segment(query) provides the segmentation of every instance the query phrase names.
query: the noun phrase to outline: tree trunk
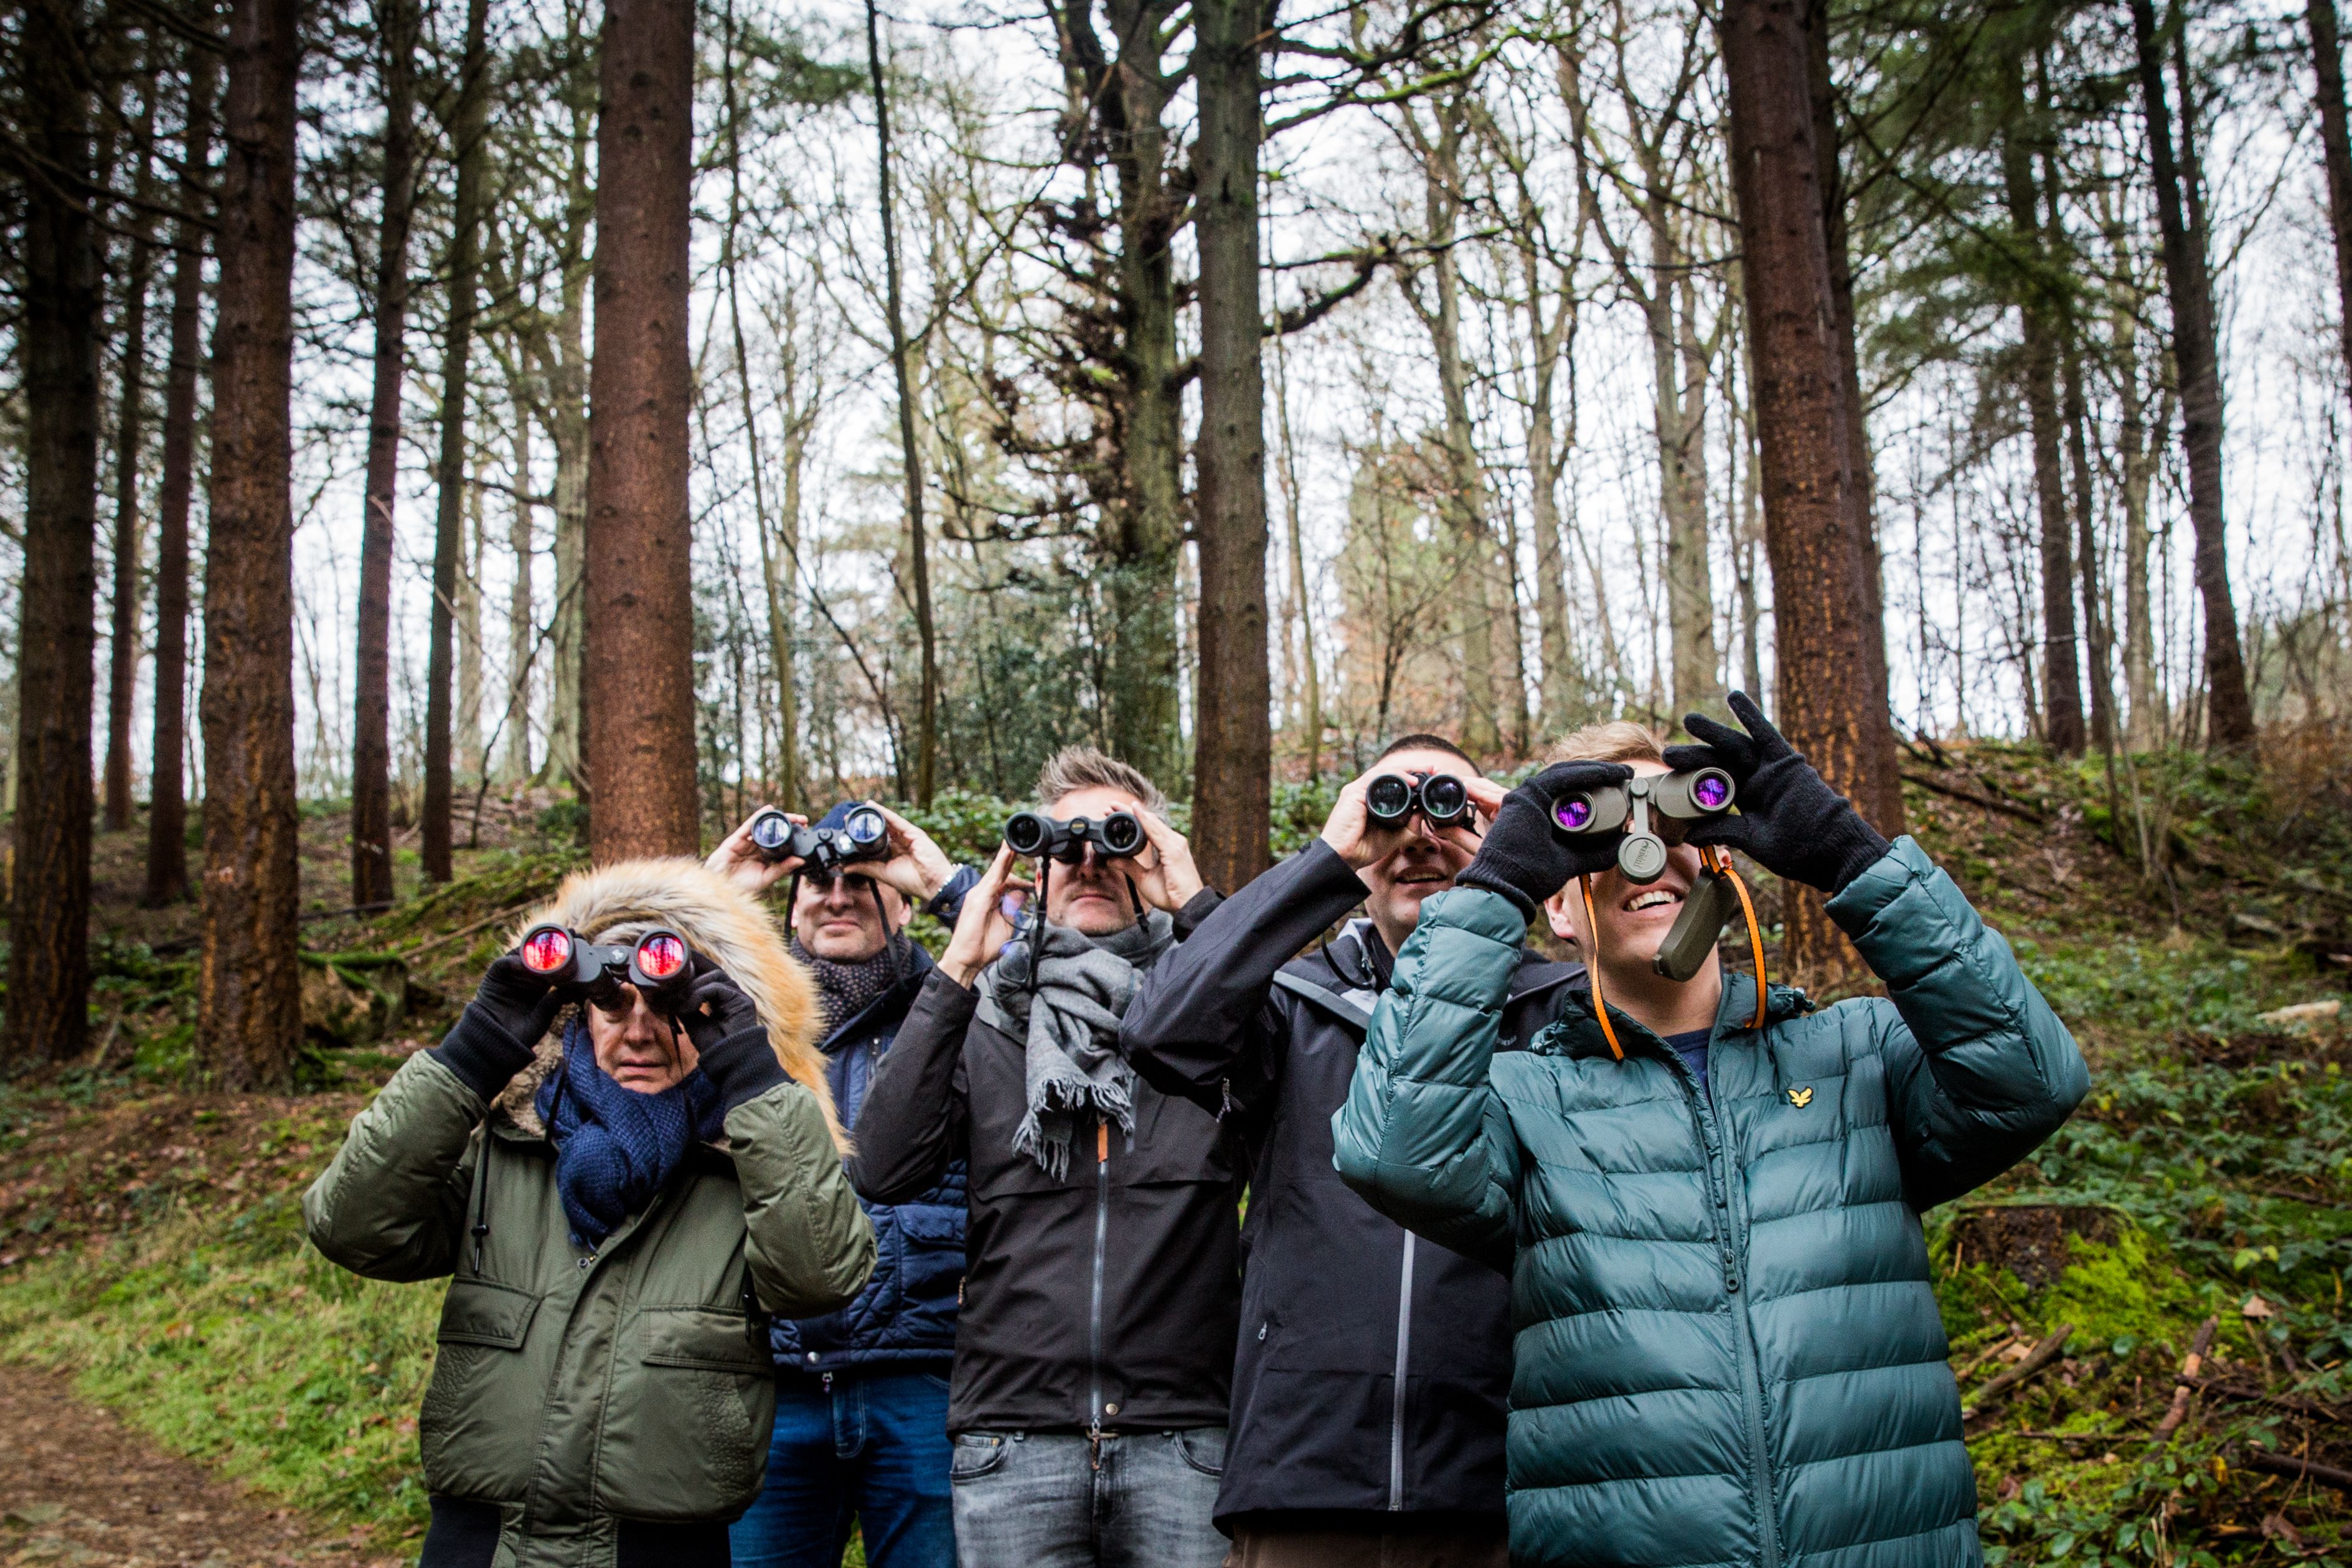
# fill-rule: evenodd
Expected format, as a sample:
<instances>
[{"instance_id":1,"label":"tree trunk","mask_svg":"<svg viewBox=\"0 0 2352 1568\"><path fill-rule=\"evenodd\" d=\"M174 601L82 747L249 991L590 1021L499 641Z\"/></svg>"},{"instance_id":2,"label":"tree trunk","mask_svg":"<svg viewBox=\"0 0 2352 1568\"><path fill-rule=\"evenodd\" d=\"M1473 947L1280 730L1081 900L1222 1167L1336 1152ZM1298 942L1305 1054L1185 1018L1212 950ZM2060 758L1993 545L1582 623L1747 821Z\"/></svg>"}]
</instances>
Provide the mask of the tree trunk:
<instances>
[{"instance_id":1,"label":"tree trunk","mask_svg":"<svg viewBox=\"0 0 2352 1568\"><path fill-rule=\"evenodd\" d=\"M1878 718L1864 733L1862 768L1850 789L1864 814L1891 838L1902 831L1905 817L1899 755L1890 721L1890 677L1885 648L1883 569L1875 521L1875 489L1865 402L1859 376L1846 193L1843 179L1835 86L1831 68L1830 22L1826 0L1811 0L1806 21L1807 80L1813 132L1813 157L1829 272L1829 331L1837 358L1844 407L1848 471L1847 521L1868 630L1853 651L1865 688L1862 700Z\"/></svg>"},{"instance_id":2,"label":"tree trunk","mask_svg":"<svg viewBox=\"0 0 2352 1568\"><path fill-rule=\"evenodd\" d=\"M2205 674L2209 695L2209 745L2217 749L2252 751L2257 740L2227 567L2222 460L2222 402L2206 237L2201 223L2192 228L2183 211L2182 172L2176 162L2170 113L2163 80L2162 52L2151 0L2130 0L2139 84L2146 120L2172 322L2174 360L2180 393L2184 450L2189 475L2189 515L2195 533L2195 574L2205 617ZM2183 103L2184 117L2193 117L2193 104Z\"/></svg>"},{"instance_id":3,"label":"tree trunk","mask_svg":"<svg viewBox=\"0 0 2352 1568\"><path fill-rule=\"evenodd\" d=\"M512 498L509 522L508 546L513 562L507 610L507 698L501 723L506 746L505 772L518 785L532 773L530 720L532 668L537 643L532 569L534 555L533 505L520 493ZM530 486L530 423L518 403L513 437L513 459L518 492L528 492Z\"/></svg>"},{"instance_id":4,"label":"tree trunk","mask_svg":"<svg viewBox=\"0 0 2352 1568\"><path fill-rule=\"evenodd\" d=\"M469 362L476 310L479 228L483 210L488 86L486 38L487 0L469 0L459 87L450 133L456 162L453 232L447 265L450 296L444 355L435 549L432 572L420 855L421 869L427 883L447 882L452 876L451 784L453 627L463 545L464 501L467 480L467 430Z\"/></svg>"},{"instance_id":5,"label":"tree trunk","mask_svg":"<svg viewBox=\"0 0 2352 1568\"><path fill-rule=\"evenodd\" d=\"M477 784L486 774L481 722L484 679L484 653L480 582L483 561L484 467L478 457L473 465L466 495L463 538L455 602L456 691L452 741L453 767Z\"/></svg>"},{"instance_id":6,"label":"tree trunk","mask_svg":"<svg viewBox=\"0 0 2352 1568\"><path fill-rule=\"evenodd\" d=\"M2088 661L2089 740L2103 754L2112 754L2116 742L2114 695L2112 627L2105 600L2096 537L2095 481L2088 440L2089 414L2078 331L2070 310L2064 330L2064 418L2067 426L2083 624Z\"/></svg>"},{"instance_id":7,"label":"tree trunk","mask_svg":"<svg viewBox=\"0 0 2352 1568\"><path fill-rule=\"evenodd\" d=\"M584 302L569 287L556 332L562 356L548 371L551 413L549 434L555 450L553 560L555 601L551 612L551 665L547 771L570 780L584 800L587 794L584 708L584 574L589 457Z\"/></svg>"},{"instance_id":8,"label":"tree trunk","mask_svg":"<svg viewBox=\"0 0 2352 1568\"><path fill-rule=\"evenodd\" d=\"M2335 0L2306 0L2306 14L2313 47L2319 125L2327 195L2327 212L2334 246L2338 286L2339 340L2348 378L2352 378L2352 131L2347 131L2347 114Z\"/></svg>"},{"instance_id":9,"label":"tree trunk","mask_svg":"<svg viewBox=\"0 0 2352 1568\"><path fill-rule=\"evenodd\" d=\"M1195 15L1194 75L1202 116L1193 162L1202 351L1202 423L1196 449L1200 592L1192 842L1204 880L1222 890L1235 891L1266 868L1270 859L1271 758L1264 384L1259 274L1260 37L1269 6L1262 0L1202 0Z\"/></svg>"},{"instance_id":10,"label":"tree trunk","mask_svg":"<svg viewBox=\"0 0 2352 1568\"><path fill-rule=\"evenodd\" d=\"M41 79L26 83L29 113L23 133L54 177L24 184L23 315L19 329L24 377L26 489L16 760L17 770L7 999L0 1058L13 1066L77 1058L87 1044L92 795L91 754L101 293L93 219L83 197L92 175L90 81L77 68L92 39L78 0L37 0L22 11L19 47L28 57L50 62Z\"/></svg>"},{"instance_id":11,"label":"tree trunk","mask_svg":"<svg viewBox=\"0 0 2352 1568\"><path fill-rule=\"evenodd\" d=\"M1559 366L1569 363L1570 445L1573 450L1575 427L1573 349L1577 301L1570 287L1563 285L1562 320L1548 328L1544 322L1539 269L1531 247L1522 246L1521 256L1527 286L1527 311L1536 356L1526 438L1532 522L1536 534L1536 598L1539 650L1543 669L1539 697L1540 728L1548 736L1569 729L1581 697L1571 643L1562 529L1558 497L1559 480L1554 416Z\"/></svg>"},{"instance_id":12,"label":"tree trunk","mask_svg":"<svg viewBox=\"0 0 2352 1568\"><path fill-rule=\"evenodd\" d=\"M598 860L698 852L688 495L688 220L692 172L693 8L656 0L609 0L602 38L593 351L589 396L591 434L584 579L586 755L592 794L591 850Z\"/></svg>"},{"instance_id":13,"label":"tree trunk","mask_svg":"<svg viewBox=\"0 0 2352 1568\"><path fill-rule=\"evenodd\" d=\"M1779 727L1831 782L1865 804L1876 748L1893 747L1883 695L1871 689L1868 646L1883 633L1871 614L1862 552L1855 543L1849 411L1835 326L1801 0L1727 0L1720 22L1747 316L1753 347L1754 403L1761 446L1767 549L1774 580ZM1790 888L1786 904L1787 960L1793 969L1818 977L1852 974L1856 963L1817 895Z\"/></svg>"},{"instance_id":14,"label":"tree trunk","mask_svg":"<svg viewBox=\"0 0 2352 1568\"><path fill-rule=\"evenodd\" d=\"M203 949L199 978L198 1056L230 1088L278 1087L289 1083L300 1031L292 666L291 380L296 100L300 58L299 0L236 0L231 11L220 214L219 286L213 361L213 455L205 584L205 657L202 710L205 777Z\"/></svg>"},{"instance_id":15,"label":"tree trunk","mask_svg":"<svg viewBox=\"0 0 2352 1568\"><path fill-rule=\"evenodd\" d=\"M414 136L415 9L413 0L377 0L384 111L382 210L375 285L373 374L365 476L358 601L352 810L352 902L359 907L388 904L394 899L389 737L391 594L404 369L404 325L409 295L408 248L414 204Z\"/></svg>"},{"instance_id":16,"label":"tree trunk","mask_svg":"<svg viewBox=\"0 0 2352 1568\"><path fill-rule=\"evenodd\" d=\"M149 835L143 902L152 908L178 903L188 895L184 785L186 643L190 601L188 524L194 488L195 405L203 350L200 325L206 227L199 218L212 204L208 181L217 68L212 50L199 47L189 49L188 108L183 151L184 172L178 196L188 217L175 224L173 277L161 480L157 501L156 632ZM199 0L191 20L208 32L215 23L213 0Z\"/></svg>"},{"instance_id":17,"label":"tree trunk","mask_svg":"<svg viewBox=\"0 0 2352 1568\"><path fill-rule=\"evenodd\" d=\"M2050 263L2042 244L2040 195L2033 182L2033 151L2023 130L2029 113L2021 63L2013 54L2004 54L2000 63L2006 114L2000 135L2000 163L2011 238L2022 258L2016 268L2023 380L2039 516L2043 636L2044 741L2062 758L2080 755L2085 739L2075 641L2072 527L2063 482L2057 380L2059 310L2047 297Z\"/></svg>"},{"instance_id":18,"label":"tree trunk","mask_svg":"<svg viewBox=\"0 0 2352 1568\"><path fill-rule=\"evenodd\" d=\"M121 321L120 408L115 444L115 520L112 569L107 748L104 768L103 810L108 831L128 831L132 818L131 737L140 635L140 562L143 543L138 489L145 441L147 299L152 265L152 221L153 103L157 74L151 67L141 84L142 116L132 136L137 209L123 215L132 234Z\"/></svg>"},{"instance_id":19,"label":"tree trunk","mask_svg":"<svg viewBox=\"0 0 2352 1568\"><path fill-rule=\"evenodd\" d=\"M1314 591L1307 579L1303 538L1302 498L1290 420L1285 335L1275 337L1277 427L1281 443L1280 472L1286 515L1286 540L1293 599L1297 615L1296 628L1286 628L1286 641L1296 634L1299 684L1298 717L1305 732L1307 781L1319 781L1324 718L1318 659L1315 643Z\"/></svg>"}]
</instances>

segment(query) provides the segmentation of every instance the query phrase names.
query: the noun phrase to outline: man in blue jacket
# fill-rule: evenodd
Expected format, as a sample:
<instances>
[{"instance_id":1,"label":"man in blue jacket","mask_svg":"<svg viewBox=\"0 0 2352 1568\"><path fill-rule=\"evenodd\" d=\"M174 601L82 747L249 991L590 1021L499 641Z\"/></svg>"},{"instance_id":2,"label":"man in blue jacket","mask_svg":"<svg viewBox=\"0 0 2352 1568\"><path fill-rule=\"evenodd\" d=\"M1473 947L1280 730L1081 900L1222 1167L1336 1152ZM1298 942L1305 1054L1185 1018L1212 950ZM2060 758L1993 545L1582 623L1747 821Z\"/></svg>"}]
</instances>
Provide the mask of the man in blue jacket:
<instances>
[{"instance_id":1,"label":"man in blue jacket","mask_svg":"<svg viewBox=\"0 0 2352 1568\"><path fill-rule=\"evenodd\" d=\"M1456 890L1428 900L1381 999L1333 1134L1339 1174L1376 1207L1429 1239L1511 1269L1515 1351L1508 1440L1510 1557L1521 1568L1696 1564L1857 1568L1977 1568L1976 1492L1918 1216L2021 1160L2070 1114L2088 1088L2084 1064L2069 1033L1949 879L1907 838L1889 845L1736 693L1745 734L1694 715L1685 724L1703 744L1667 750L1631 725L1574 737L1563 760L1507 797ZM1782 878L1814 887L1889 993L1813 1011L1800 993L1726 974L1716 956L1685 986L1664 979L1650 963L1697 878L1700 844L1737 848ZM1557 795L1698 765L1723 767L1737 783L1737 812L1694 830L1655 882L1634 884L1614 867L1619 833L1562 841L1549 821ZM1598 984L1524 1051L1495 1050L1525 927L1549 902L1554 929L1575 939Z\"/></svg>"},{"instance_id":2,"label":"man in blue jacket","mask_svg":"<svg viewBox=\"0 0 2352 1568\"><path fill-rule=\"evenodd\" d=\"M762 1496L730 1531L736 1568L838 1568L855 1521L872 1568L954 1568L946 1410L964 1253L964 1170L957 1161L935 1186L906 1204L865 1206L878 1245L873 1278L848 1306L823 1317L772 1324L770 1338L777 1366L777 1413ZM916 904L952 924L977 873L955 866L920 829L888 810L891 858L821 875L793 859L763 862L751 849L746 822L711 854L709 866L756 892L793 876L790 949L814 975L825 1016L822 1045L839 1115L853 1132L874 1072L934 964L903 929ZM843 827L855 802L840 802L818 826Z\"/></svg>"}]
</instances>

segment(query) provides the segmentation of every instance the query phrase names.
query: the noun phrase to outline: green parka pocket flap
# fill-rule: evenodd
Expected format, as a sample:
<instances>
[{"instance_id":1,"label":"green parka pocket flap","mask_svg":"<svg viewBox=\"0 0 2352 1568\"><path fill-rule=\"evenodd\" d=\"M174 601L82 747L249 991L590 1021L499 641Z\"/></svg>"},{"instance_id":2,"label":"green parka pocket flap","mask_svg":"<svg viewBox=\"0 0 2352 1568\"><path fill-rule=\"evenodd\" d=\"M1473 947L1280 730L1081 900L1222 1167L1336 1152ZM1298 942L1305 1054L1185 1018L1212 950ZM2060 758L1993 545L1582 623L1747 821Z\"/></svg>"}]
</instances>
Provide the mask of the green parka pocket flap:
<instances>
[{"instance_id":1,"label":"green parka pocket flap","mask_svg":"<svg viewBox=\"0 0 2352 1568\"><path fill-rule=\"evenodd\" d=\"M645 1364L729 1373L762 1377L772 1375L772 1366L766 1355L755 1354L749 1341L747 1317L740 1312L704 1306L642 1309L640 1320Z\"/></svg>"},{"instance_id":2,"label":"green parka pocket flap","mask_svg":"<svg viewBox=\"0 0 2352 1568\"><path fill-rule=\"evenodd\" d=\"M441 1343L478 1344L509 1350L520 1350L541 1298L537 1294L509 1286L478 1280L454 1281L446 1294L437 1337Z\"/></svg>"}]
</instances>

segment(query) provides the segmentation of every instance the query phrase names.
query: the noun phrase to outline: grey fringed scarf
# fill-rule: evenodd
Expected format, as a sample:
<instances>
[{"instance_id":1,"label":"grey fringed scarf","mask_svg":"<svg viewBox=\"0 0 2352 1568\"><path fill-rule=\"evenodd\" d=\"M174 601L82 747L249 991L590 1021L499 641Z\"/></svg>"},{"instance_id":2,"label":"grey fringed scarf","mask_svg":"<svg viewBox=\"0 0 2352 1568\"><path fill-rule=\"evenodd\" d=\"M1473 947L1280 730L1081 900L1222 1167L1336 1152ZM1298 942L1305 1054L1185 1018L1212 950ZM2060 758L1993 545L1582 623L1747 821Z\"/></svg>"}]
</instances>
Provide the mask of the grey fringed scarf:
<instances>
[{"instance_id":1,"label":"grey fringed scarf","mask_svg":"<svg viewBox=\"0 0 2352 1568\"><path fill-rule=\"evenodd\" d=\"M1090 1110L1132 1134L1135 1073L1117 1050L1120 1019L1146 971L1174 940L1172 916L1152 909L1133 925L1097 939L1042 921L1012 943L979 979L977 1017L1025 1044L1026 1112L1013 1137L1014 1152L1029 1155L1056 1180L1066 1176L1079 1113Z\"/></svg>"}]
</instances>

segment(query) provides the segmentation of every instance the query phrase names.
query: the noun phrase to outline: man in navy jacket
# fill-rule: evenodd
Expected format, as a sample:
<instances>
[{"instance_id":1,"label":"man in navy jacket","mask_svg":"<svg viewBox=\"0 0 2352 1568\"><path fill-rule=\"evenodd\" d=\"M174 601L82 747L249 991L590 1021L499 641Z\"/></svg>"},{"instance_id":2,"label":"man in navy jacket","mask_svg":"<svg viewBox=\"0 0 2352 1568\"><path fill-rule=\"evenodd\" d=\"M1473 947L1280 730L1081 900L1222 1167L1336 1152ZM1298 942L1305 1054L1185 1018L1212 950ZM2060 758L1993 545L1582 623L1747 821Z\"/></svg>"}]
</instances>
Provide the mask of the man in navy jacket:
<instances>
[{"instance_id":1,"label":"man in navy jacket","mask_svg":"<svg viewBox=\"0 0 2352 1568\"><path fill-rule=\"evenodd\" d=\"M866 1561L875 1568L951 1568L955 1563L946 1413L964 1253L966 1199L961 1161L933 1187L906 1204L865 1206L877 1241L877 1267L866 1287L845 1307L819 1318L773 1323L770 1333L778 1377L777 1414L763 1495L730 1531L737 1568L838 1568L854 1521L862 1528ZM825 1014L823 1041L835 1104L852 1134L874 1072L934 964L903 930L917 904L952 924L975 873L954 865L921 830L888 810L891 858L820 875L793 859L764 863L751 850L746 823L713 852L710 867L756 890L793 877L791 950L814 974ZM818 826L842 827L855 802L841 802Z\"/></svg>"}]
</instances>

